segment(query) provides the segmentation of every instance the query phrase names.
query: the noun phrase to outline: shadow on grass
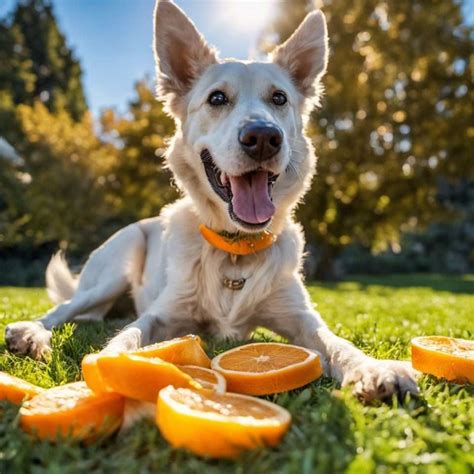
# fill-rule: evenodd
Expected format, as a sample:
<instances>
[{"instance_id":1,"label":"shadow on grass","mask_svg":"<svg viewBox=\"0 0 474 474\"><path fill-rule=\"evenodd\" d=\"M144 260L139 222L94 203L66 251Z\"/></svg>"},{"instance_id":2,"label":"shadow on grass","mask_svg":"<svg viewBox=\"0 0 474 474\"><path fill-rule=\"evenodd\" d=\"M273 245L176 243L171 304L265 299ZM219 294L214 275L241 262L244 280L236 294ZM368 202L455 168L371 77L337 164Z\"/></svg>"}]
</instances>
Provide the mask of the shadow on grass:
<instances>
[{"instance_id":1,"label":"shadow on grass","mask_svg":"<svg viewBox=\"0 0 474 474\"><path fill-rule=\"evenodd\" d=\"M338 282L310 282L318 285L343 291L365 290L371 287L400 288L428 288L437 291L442 291L459 294L474 294L474 275L463 275L425 274L394 274L392 275L375 276L361 275L352 275Z\"/></svg>"}]
</instances>

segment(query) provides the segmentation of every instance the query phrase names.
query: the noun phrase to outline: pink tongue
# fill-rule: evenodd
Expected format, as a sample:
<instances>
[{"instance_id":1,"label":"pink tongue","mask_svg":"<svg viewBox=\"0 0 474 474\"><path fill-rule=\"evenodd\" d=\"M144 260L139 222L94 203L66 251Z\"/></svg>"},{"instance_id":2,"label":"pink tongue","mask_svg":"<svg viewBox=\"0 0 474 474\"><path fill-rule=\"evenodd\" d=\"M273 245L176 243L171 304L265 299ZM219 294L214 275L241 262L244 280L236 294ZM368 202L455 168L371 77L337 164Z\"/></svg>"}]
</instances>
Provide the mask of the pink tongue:
<instances>
[{"instance_id":1,"label":"pink tongue","mask_svg":"<svg viewBox=\"0 0 474 474\"><path fill-rule=\"evenodd\" d=\"M271 218L275 212L275 208L270 198L268 190L268 172L264 171L256 171L246 175L233 177L229 176L233 196L232 201L233 210L237 217L246 223L257 224L265 222Z\"/></svg>"}]
</instances>

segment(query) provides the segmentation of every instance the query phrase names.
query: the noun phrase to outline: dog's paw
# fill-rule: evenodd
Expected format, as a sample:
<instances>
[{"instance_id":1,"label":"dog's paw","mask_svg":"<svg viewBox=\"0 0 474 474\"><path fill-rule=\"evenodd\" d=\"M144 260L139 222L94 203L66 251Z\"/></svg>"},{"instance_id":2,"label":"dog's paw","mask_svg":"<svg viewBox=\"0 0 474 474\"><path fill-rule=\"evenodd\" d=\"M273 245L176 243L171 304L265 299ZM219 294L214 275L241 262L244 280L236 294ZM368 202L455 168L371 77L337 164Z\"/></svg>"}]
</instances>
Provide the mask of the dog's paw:
<instances>
[{"instance_id":1,"label":"dog's paw","mask_svg":"<svg viewBox=\"0 0 474 474\"><path fill-rule=\"evenodd\" d=\"M369 359L358 366L344 376L342 386L352 385L353 389L352 392L358 398L365 403L369 403L376 400L389 400L394 394L401 402L408 393L417 396L419 391L416 381L417 372L411 366L410 362L386 360L379 360Z\"/></svg>"},{"instance_id":2,"label":"dog's paw","mask_svg":"<svg viewBox=\"0 0 474 474\"><path fill-rule=\"evenodd\" d=\"M7 325L5 332L5 341L8 350L14 354L29 356L37 360L47 358L51 352L51 339L52 335L51 331L45 329L43 325L39 322L29 321L24 322L17 322Z\"/></svg>"}]
</instances>

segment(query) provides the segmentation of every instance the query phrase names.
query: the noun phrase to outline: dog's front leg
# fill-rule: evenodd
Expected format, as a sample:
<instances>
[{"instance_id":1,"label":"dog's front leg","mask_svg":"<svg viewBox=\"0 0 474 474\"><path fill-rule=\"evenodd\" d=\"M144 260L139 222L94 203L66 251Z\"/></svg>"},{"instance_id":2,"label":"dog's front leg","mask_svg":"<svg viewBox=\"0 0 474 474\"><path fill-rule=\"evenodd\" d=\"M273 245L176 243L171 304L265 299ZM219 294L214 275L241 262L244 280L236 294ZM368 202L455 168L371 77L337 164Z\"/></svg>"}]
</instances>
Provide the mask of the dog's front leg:
<instances>
[{"instance_id":1,"label":"dog's front leg","mask_svg":"<svg viewBox=\"0 0 474 474\"><path fill-rule=\"evenodd\" d=\"M101 352L118 352L133 351L150 344L175 336L171 328L174 327L172 323L173 316L180 313L175 291L170 287L166 287L157 299L134 321L121 330L115 337L111 339Z\"/></svg>"},{"instance_id":2,"label":"dog's front leg","mask_svg":"<svg viewBox=\"0 0 474 474\"><path fill-rule=\"evenodd\" d=\"M136 350L146 345L163 340L164 336L161 330L160 318L158 314L152 313L146 313L121 330L116 336L111 339L102 351L108 353L114 353L132 351Z\"/></svg>"},{"instance_id":3,"label":"dog's front leg","mask_svg":"<svg viewBox=\"0 0 474 474\"><path fill-rule=\"evenodd\" d=\"M265 307L265 318L260 323L287 337L291 342L321 352L326 373L340 382L342 386L351 385L355 396L366 402L378 399L383 400L395 395L402 397L407 393L418 394L418 389L415 379L415 372L408 362L389 360L378 360L367 355L346 340L335 335L327 326L315 309L305 288L299 278L289 282L277 291L269 298Z\"/></svg>"}]
</instances>

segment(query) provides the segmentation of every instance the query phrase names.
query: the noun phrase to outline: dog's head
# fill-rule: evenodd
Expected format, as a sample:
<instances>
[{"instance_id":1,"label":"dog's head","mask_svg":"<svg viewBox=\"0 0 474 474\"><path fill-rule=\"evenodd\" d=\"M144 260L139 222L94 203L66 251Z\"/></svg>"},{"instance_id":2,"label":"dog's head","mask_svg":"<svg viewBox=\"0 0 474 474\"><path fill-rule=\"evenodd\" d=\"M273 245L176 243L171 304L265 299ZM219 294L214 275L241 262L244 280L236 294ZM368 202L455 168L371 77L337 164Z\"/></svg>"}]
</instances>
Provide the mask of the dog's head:
<instances>
[{"instance_id":1,"label":"dog's head","mask_svg":"<svg viewBox=\"0 0 474 474\"><path fill-rule=\"evenodd\" d=\"M274 51L268 62L246 62L234 60L219 60L214 49L209 46L183 11L170 1L158 0L155 12L155 54L158 77L158 94L176 120L178 129L167 155L168 162L181 188L193 198L205 223L218 229L227 230L259 231L268 226L276 231L307 188L313 172L315 157L303 131L307 114L318 99L320 80L325 71L327 62L327 35L325 19L320 10L310 13L291 37Z\"/></svg>"}]
</instances>

